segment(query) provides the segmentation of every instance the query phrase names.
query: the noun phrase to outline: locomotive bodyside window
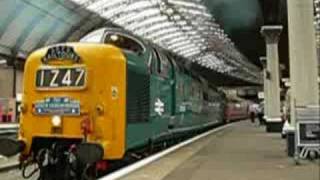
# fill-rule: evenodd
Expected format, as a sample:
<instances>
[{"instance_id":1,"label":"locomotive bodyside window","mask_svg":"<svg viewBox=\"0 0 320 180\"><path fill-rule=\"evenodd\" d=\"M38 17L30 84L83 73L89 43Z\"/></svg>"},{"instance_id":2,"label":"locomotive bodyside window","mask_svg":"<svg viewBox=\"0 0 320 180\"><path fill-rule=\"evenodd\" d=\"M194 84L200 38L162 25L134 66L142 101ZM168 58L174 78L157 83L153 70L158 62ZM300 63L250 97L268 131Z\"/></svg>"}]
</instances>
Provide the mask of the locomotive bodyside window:
<instances>
[{"instance_id":1,"label":"locomotive bodyside window","mask_svg":"<svg viewBox=\"0 0 320 180\"><path fill-rule=\"evenodd\" d=\"M154 48L154 53L156 57L157 60L155 61L157 62L156 65L156 72L161 76L165 78L169 78L169 75L170 63L166 56L165 56L161 54L155 49Z\"/></svg>"},{"instance_id":2,"label":"locomotive bodyside window","mask_svg":"<svg viewBox=\"0 0 320 180\"><path fill-rule=\"evenodd\" d=\"M170 63L166 56L163 55L162 54L160 59L161 61L161 75L167 78L171 77L169 75Z\"/></svg>"},{"instance_id":3,"label":"locomotive bodyside window","mask_svg":"<svg viewBox=\"0 0 320 180\"><path fill-rule=\"evenodd\" d=\"M107 33L104 40L104 43L109 44L115 45L116 46L124 50L126 50L134 53L141 54L144 52L144 48L143 48L142 44L131 38L117 33Z\"/></svg>"},{"instance_id":4,"label":"locomotive bodyside window","mask_svg":"<svg viewBox=\"0 0 320 180\"><path fill-rule=\"evenodd\" d=\"M150 56L152 56L150 61L149 62L149 66L148 64L149 70L149 72L152 74L157 74L158 72L158 68L157 66L159 62L158 63L158 58L156 54L155 50L152 50L152 55Z\"/></svg>"},{"instance_id":5,"label":"locomotive bodyside window","mask_svg":"<svg viewBox=\"0 0 320 180\"><path fill-rule=\"evenodd\" d=\"M155 57L155 61L153 61L154 63L153 62L155 69L155 71L153 71L159 74L161 74L161 67L160 56L158 52L154 49L153 48L153 53Z\"/></svg>"}]
</instances>

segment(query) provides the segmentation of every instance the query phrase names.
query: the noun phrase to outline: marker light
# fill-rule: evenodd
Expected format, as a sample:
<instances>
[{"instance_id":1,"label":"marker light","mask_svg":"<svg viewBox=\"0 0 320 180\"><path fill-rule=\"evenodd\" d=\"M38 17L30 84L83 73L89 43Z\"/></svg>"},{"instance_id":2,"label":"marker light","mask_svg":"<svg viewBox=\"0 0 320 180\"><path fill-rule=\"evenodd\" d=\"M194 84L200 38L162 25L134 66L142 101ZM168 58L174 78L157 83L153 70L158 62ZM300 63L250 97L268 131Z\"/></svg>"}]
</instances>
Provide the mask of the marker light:
<instances>
[{"instance_id":1,"label":"marker light","mask_svg":"<svg viewBox=\"0 0 320 180\"><path fill-rule=\"evenodd\" d=\"M61 121L62 123L61 118L61 117L56 115L52 117L51 121L53 126L56 127L60 127L61 125Z\"/></svg>"}]
</instances>

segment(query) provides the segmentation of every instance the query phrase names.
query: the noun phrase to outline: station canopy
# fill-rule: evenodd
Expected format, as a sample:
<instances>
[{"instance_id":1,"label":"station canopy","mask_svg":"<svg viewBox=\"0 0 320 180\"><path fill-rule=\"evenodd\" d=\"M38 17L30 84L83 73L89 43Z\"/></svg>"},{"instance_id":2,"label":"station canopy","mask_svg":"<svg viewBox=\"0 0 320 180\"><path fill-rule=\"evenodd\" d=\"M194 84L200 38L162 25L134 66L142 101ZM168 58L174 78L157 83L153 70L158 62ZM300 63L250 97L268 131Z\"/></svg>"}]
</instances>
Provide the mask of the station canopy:
<instances>
[{"instance_id":1,"label":"station canopy","mask_svg":"<svg viewBox=\"0 0 320 180\"><path fill-rule=\"evenodd\" d=\"M186 58L188 60L199 65L207 70L211 70L228 76L235 77L244 81L257 84L261 84L261 76L260 69L249 62L249 60L238 51L235 45L216 22L213 16L203 4L201 0L44 0L0 0L0 53L13 55L17 56L21 55L26 55L35 49L43 46L55 43L69 41L77 41L84 35L89 32L110 23L118 25L131 32L153 42L166 49Z\"/></svg>"}]
</instances>

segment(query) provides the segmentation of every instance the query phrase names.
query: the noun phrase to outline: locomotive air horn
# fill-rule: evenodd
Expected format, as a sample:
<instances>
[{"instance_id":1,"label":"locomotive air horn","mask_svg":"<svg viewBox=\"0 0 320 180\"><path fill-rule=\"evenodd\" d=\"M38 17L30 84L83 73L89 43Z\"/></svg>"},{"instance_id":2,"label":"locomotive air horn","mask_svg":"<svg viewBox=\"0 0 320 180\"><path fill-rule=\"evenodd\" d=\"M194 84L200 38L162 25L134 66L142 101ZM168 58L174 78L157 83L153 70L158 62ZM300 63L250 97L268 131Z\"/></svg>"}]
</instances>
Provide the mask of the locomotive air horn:
<instances>
[{"instance_id":1,"label":"locomotive air horn","mask_svg":"<svg viewBox=\"0 0 320 180\"><path fill-rule=\"evenodd\" d=\"M1 140L0 138L0 155L7 156L7 157L15 155L23 151L25 147L25 143L23 141L19 141L11 139L6 138L2 138Z\"/></svg>"}]
</instances>

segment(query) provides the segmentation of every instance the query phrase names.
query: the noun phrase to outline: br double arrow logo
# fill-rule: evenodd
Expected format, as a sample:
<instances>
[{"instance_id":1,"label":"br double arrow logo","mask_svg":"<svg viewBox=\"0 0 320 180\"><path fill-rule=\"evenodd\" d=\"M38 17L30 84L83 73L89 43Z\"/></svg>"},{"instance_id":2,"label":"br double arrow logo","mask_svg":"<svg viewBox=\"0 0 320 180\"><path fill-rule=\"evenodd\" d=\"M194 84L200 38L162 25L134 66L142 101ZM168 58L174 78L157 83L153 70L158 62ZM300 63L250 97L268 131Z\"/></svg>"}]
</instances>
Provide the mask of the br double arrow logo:
<instances>
[{"instance_id":1,"label":"br double arrow logo","mask_svg":"<svg viewBox=\"0 0 320 180\"><path fill-rule=\"evenodd\" d=\"M161 116L163 114L164 110L164 104L158 97L155 103L155 106L154 111Z\"/></svg>"}]
</instances>

